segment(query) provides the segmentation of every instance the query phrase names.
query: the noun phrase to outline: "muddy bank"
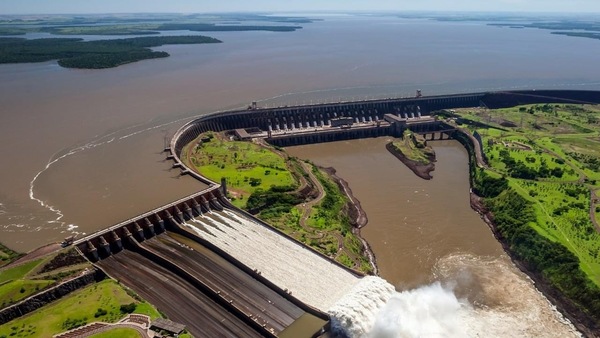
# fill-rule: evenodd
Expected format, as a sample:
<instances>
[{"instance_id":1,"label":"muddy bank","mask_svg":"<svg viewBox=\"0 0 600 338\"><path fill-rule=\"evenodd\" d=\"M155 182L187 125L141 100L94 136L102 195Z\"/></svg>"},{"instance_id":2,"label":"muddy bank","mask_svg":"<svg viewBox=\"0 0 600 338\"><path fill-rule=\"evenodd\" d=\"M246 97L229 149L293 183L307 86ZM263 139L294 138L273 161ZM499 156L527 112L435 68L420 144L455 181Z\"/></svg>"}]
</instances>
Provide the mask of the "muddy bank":
<instances>
[{"instance_id":1,"label":"muddy bank","mask_svg":"<svg viewBox=\"0 0 600 338\"><path fill-rule=\"evenodd\" d=\"M349 199L349 201L345 208L344 212L348 215L352 227L352 231L360 240L363 246L364 250L363 254L368 257L370 264L373 269L373 274L378 276L379 272L376 262L376 257L369 244L360 234L360 229L368 224L368 218L366 213L362 208L360 202L353 194L347 182L343 179L336 175L336 171L333 167L325 168L321 167L320 169L327 173L334 181L342 191Z\"/></svg>"},{"instance_id":2,"label":"muddy bank","mask_svg":"<svg viewBox=\"0 0 600 338\"><path fill-rule=\"evenodd\" d=\"M397 158L419 177L424 179L429 180L433 178L430 173L435 170L435 166L434 162L436 162L435 155L429 156L430 163L426 164L423 164L408 158L400 151L392 145L392 141L386 145L386 149L393 155Z\"/></svg>"}]
</instances>

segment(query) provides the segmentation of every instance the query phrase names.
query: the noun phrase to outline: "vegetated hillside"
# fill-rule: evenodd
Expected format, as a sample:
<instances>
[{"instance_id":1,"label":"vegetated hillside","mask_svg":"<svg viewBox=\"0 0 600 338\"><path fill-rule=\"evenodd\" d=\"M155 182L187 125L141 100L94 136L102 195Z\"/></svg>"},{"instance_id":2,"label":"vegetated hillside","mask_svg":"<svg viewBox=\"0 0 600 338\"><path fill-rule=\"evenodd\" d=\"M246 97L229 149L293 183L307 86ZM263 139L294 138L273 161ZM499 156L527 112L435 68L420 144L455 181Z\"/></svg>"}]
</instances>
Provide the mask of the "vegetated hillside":
<instances>
[{"instance_id":1,"label":"vegetated hillside","mask_svg":"<svg viewBox=\"0 0 600 338\"><path fill-rule=\"evenodd\" d=\"M310 164L288 156L282 149L276 149L264 144L256 144L252 142L230 140L225 135L211 132L202 135L183 150L182 157L189 167L194 168L202 175L214 181L220 182L222 178L226 181L229 196L233 204L255 215L286 234L349 267L365 272L373 271L368 258L364 255L365 247L356 233L356 222L350 219L350 210L357 209L348 207L351 202L334 179L325 171Z\"/></svg>"},{"instance_id":2,"label":"vegetated hillside","mask_svg":"<svg viewBox=\"0 0 600 338\"><path fill-rule=\"evenodd\" d=\"M168 36L163 37L143 37L111 40L85 41L81 39L38 39L30 40L19 38L0 38L0 63L17 63L40 62L59 59L58 64L67 68L99 69L115 67L124 64L142 60L169 56L167 52L152 51L149 47L156 47L168 44L189 44L220 43L221 41L210 37L202 36Z\"/></svg>"},{"instance_id":3,"label":"vegetated hillside","mask_svg":"<svg viewBox=\"0 0 600 338\"><path fill-rule=\"evenodd\" d=\"M596 329L600 320L600 228L598 224L600 209L597 193L600 189L600 174L597 169L600 164L600 108L596 106L545 104L494 110L477 108L457 110L459 127L481 134L483 149L490 165L485 168L472 168L473 191L484 199L483 204L489 210L498 233L513 255L531 271L557 289L596 321Z\"/></svg>"}]
</instances>

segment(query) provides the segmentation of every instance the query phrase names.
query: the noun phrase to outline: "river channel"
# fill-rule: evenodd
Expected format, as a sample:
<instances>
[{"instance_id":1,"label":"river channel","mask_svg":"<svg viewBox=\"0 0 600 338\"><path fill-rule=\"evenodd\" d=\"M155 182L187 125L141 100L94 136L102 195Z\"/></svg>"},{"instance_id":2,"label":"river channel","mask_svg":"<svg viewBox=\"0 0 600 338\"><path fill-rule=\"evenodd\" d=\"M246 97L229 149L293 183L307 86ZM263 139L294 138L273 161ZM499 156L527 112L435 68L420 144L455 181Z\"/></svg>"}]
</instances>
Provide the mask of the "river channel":
<instances>
[{"instance_id":1,"label":"river channel","mask_svg":"<svg viewBox=\"0 0 600 338\"><path fill-rule=\"evenodd\" d=\"M368 241L376 257L381 276L394 285L400 293L396 297L409 306L390 306L393 317L402 317L403 326L412 320L416 322L432 320L431 327L441 326L449 337L456 328L457 335L508 337L520 336L535 337L574 336L575 332L549 304L547 300L534 288L530 280L513 265L486 224L471 208L469 202L469 184L468 153L458 141L430 141L436 152L437 161L432 180L422 180L386 150L385 145L391 138L374 138L291 147L286 149L291 155L311 161L320 166L336 168L338 176L346 180L367 214L369 222L361 231L362 236ZM460 319L448 320L447 316L456 311L462 312ZM385 316L379 325L387 328L393 320ZM457 302L439 303L435 301L449 296ZM419 311L428 312L426 320Z\"/></svg>"}]
</instances>

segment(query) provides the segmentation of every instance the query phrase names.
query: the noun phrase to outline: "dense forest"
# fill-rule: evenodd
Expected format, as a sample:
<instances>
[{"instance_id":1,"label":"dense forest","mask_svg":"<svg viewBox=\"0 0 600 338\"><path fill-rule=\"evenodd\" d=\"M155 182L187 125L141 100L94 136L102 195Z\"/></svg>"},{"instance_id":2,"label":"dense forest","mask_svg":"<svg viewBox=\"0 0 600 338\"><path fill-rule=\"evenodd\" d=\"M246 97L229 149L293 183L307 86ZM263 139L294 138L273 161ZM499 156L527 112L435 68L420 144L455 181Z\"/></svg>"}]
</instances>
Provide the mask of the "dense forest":
<instances>
[{"instance_id":1,"label":"dense forest","mask_svg":"<svg viewBox=\"0 0 600 338\"><path fill-rule=\"evenodd\" d=\"M168 52L152 51L149 47L156 47L168 44L191 44L218 43L222 41L210 37L202 36L189 36L157 37L153 36L123 39L90 41L84 41L80 39L38 39L30 40L19 38L0 38L0 63L17 63L40 62L54 60L58 60L59 65L69 68L98 69L116 67L123 64L154 58L169 57Z\"/></svg>"}]
</instances>

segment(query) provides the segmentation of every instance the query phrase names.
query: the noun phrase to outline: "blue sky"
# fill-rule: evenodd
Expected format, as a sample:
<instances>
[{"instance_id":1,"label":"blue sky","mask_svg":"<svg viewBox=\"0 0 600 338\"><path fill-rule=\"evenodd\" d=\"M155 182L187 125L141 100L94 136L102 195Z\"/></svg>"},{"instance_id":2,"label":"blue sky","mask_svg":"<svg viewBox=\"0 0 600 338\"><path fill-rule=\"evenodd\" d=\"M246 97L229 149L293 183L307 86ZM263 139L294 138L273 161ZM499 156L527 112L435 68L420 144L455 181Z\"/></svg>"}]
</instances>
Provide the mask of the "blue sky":
<instances>
[{"instance_id":1,"label":"blue sky","mask_svg":"<svg viewBox=\"0 0 600 338\"><path fill-rule=\"evenodd\" d=\"M388 10L399 11L406 10L459 11L515 11L538 12L600 12L600 0L252 0L222 0L218 1L198 0L0 0L0 14L76 13L124 13L147 12L167 12L186 13L248 11L263 11L278 12L301 11L375 11Z\"/></svg>"}]
</instances>

